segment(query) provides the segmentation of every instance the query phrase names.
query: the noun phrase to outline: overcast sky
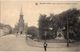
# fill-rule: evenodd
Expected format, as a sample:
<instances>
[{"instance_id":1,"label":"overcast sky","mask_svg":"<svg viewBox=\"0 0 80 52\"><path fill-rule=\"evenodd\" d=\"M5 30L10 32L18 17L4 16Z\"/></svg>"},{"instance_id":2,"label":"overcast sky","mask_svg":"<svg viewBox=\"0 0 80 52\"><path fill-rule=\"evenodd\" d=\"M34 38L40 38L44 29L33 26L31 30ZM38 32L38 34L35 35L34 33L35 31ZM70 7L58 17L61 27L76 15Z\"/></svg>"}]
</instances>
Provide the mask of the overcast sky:
<instances>
[{"instance_id":1,"label":"overcast sky","mask_svg":"<svg viewBox=\"0 0 80 52\"><path fill-rule=\"evenodd\" d=\"M80 9L80 5L79 2L73 3L75 2L70 2L72 3L71 5L69 1L69 3L63 2L62 3L60 2L56 3L58 2L46 1L40 1L34 0L36 1L26 0L2 0L0 2L1 2L1 6L0 10L1 8L0 17L0 22L2 23L11 25L13 27L17 24L20 16L18 15L20 15L20 11L21 7L22 7L24 18L25 21L23 21L29 25L27 26L34 26L38 27L38 22L40 13L41 14L45 14L49 15L51 13L57 14L61 13L61 12L69 9L70 8L75 8L73 7ZM37 4L38 5L35 4L36 2ZM41 4L39 3L44 3L42 4ZM47 4L43 4L45 3Z\"/></svg>"}]
</instances>

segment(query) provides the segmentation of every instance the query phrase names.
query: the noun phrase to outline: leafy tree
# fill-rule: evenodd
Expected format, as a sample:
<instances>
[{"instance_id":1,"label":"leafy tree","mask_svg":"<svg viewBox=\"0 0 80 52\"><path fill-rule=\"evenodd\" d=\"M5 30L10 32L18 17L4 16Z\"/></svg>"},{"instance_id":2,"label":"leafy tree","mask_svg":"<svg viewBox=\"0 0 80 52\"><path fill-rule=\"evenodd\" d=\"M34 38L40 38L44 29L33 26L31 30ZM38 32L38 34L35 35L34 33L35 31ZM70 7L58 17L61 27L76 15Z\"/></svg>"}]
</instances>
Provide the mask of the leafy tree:
<instances>
[{"instance_id":1,"label":"leafy tree","mask_svg":"<svg viewBox=\"0 0 80 52\"><path fill-rule=\"evenodd\" d=\"M33 36L30 38L34 39L32 38L37 38L39 34L38 30L39 29L33 26L29 27L27 29L27 34L29 34Z\"/></svg>"},{"instance_id":2,"label":"leafy tree","mask_svg":"<svg viewBox=\"0 0 80 52\"><path fill-rule=\"evenodd\" d=\"M39 33L41 37L41 39L45 39L45 32L47 32L46 35L46 39L51 39L56 37L57 30L56 32L57 28L56 23L56 19L53 14L49 14L51 15L47 17L44 13L43 15L40 15L39 24L39 32L41 33ZM51 28L53 29L50 29Z\"/></svg>"},{"instance_id":3,"label":"leafy tree","mask_svg":"<svg viewBox=\"0 0 80 52\"><path fill-rule=\"evenodd\" d=\"M80 10L78 10L76 8L70 9L66 11L65 11L58 15L59 19L58 23L59 21L59 24L62 24L59 26L64 27L66 28L63 30L64 34L64 37L67 38L67 25L68 25L69 37L70 39L79 40L80 40L80 35L79 37L80 31L79 33L80 29L79 25L80 27L79 22L80 24L79 18L80 14ZM68 24L67 23L68 20Z\"/></svg>"},{"instance_id":4,"label":"leafy tree","mask_svg":"<svg viewBox=\"0 0 80 52\"><path fill-rule=\"evenodd\" d=\"M8 34L12 33L12 27L9 25L5 25L6 29L7 27L9 31Z\"/></svg>"},{"instance_id":5,"label":"leafy tree","mask_svg":"<svg viewBox=\"0 0 80 52\"><path fill-rule=\"evenodd\" d=\"M46 15L40 15L39 24L39 28L40 36L41 34L44 38L43 34L44 36L44 30L49 30L49 27L52 27L54 29L51 31L47 31L47 33L49 36L47 37L49 37L51 32L51 34L54 33L55 33L59 30L57 29L62 29L63 31L63 33L66 40L67 36L67 24L68 26L69 38L75 40L80 40L80 34L79 36L80 32L80 17L79 19L80 15L80 10L79 10L75 8L71 9L65 11L61 13L56 15L50 14L50 16L46 17ZM55 31L54 32L54 30L55 30Z\"/></svg>"},{"instance_id":6,"label":"leafy tree","mask_svg":"<svg viewBox=\"0 0 80 52\"><path fill-rule=\"evenodd\" d=\"M7 34L13 33L12 32L12 27L9 25L7 25L0 23L0 29L3 29L4 31L5 36Z\"/></svg>"},{"instance_id":7,"label":"leafy tree","mask_svg":"<svg viewBox=\"0 0 80 52\"><path fill-rule=\"evenodd\" d=\"M41 39L45 39L44 38L45 31L47 27L46 16L45 14L41 15L43 14L40 14L39 19L39 35Z\"/></svg>"}]
</instances>

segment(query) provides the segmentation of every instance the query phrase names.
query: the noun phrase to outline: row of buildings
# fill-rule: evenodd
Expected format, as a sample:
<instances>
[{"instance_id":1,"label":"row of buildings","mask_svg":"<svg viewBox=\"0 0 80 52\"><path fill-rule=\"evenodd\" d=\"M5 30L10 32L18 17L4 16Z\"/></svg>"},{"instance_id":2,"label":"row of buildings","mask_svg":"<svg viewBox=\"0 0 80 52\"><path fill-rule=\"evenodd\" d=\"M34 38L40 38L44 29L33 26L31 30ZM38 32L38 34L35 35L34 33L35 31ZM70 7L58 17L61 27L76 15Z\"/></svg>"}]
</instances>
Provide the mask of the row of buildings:
<instances>
[{"instance_id":1,"label":"row of buildings","mask_svg":"<svg viewBox=\"0 0 80 52\"><path fill-rule=\"evenodd\" d=\"M0 36L6 35L11 33L12 28L10 27L12 26L2 24L1 22L0 25Z\"/></svg>"}]
</instances>

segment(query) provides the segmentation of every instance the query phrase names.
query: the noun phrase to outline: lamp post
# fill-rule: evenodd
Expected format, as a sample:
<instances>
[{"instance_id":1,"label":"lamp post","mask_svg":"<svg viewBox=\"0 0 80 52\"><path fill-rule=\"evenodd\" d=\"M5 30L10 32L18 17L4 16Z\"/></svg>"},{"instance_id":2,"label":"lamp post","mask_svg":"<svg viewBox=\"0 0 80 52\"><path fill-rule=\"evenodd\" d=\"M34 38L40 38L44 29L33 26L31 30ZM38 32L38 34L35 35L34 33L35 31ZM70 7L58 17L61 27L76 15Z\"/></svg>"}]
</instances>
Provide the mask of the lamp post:
<instances>
[{"instance_id":1,"label":"lamp post","mask_svg":"<svg viewBox=\"0 0 80 52\"><path fill-rule=\"evenodd\" d=\"M45 37L44 46L44 50L47 51L47 45L46 40L47 30L45 30L45 35L44 33ZM54 29L50 27L49 30L53 30Z\"/></svg>"},{"instance_id":2,"label":"lamp post","mask_svg":"<svg viewBox=\"0 0 80 52\"><path fill-rule=\"evenodd\" d=\"M45 41L46 43L46 39L47 31L45 31Z\"/></svg>"},{"instance_id":3,"label":"lamp post","mask_svg":"<svg viewBox=\"0 0 80 52\"><path fill-rule=\"evenodd\" d=\"M45 41L46 43L46 39L47 31L46 29L44 36L45 34ZM49 27L49 30L53 30L53 28L51 27Z\"/></svg>"},{"instance_id":4,"label":"lamp post","mask_svg":"<svg viewBox=\"0 0 80 52\"><path fill-rule=\"evenodd\" d=\"M69 28L68 23L68 17L67 19L67 47L69 47L69 37L68 26Z\"/></svg>"}]
</instances>

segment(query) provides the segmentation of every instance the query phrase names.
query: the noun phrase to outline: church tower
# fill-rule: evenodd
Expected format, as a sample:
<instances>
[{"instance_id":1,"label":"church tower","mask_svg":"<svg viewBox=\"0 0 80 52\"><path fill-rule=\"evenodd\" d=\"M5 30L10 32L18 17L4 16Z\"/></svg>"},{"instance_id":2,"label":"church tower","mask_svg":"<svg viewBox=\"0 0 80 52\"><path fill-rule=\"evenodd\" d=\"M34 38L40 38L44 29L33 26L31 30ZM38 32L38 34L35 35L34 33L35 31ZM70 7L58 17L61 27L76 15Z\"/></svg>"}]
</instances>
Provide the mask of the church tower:
<instances>
[{"instance_id":1,"label":"church tower","mask_svg":"<svg viewBox=\"0 0 80 52\"><path fill-rule=\"evenodd\" d=\"M24 32L24 21L23 17L24 17L22 10L22 8L21 8L19 21L18 22L18 33L23 34Z\"/></svg>"}]
</instances>

